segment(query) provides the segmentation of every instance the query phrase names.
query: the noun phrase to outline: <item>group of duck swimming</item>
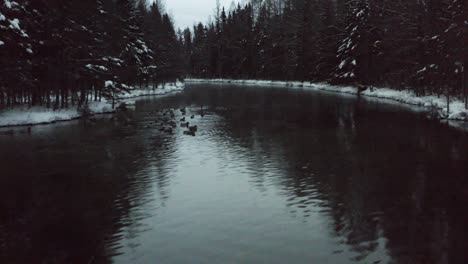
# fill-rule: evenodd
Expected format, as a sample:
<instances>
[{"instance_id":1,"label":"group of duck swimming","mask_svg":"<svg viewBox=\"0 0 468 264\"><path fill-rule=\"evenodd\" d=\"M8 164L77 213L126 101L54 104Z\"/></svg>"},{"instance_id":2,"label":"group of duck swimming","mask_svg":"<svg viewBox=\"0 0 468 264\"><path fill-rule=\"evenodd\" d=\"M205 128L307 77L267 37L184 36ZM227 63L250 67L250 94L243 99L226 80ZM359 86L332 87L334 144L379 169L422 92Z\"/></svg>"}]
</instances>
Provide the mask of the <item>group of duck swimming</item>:
<instances>
[{"instance_id":1,"label":"group of duck swimming","mask_svg":"<svg viewBox=\"0 0 468 264\"><path fill-rule=\"evenodd\" d=\"M177 126L176 122L173 120L175 117L175 113L173 109L168 109L163 112L163 116L170 116L170 120L169 118L163 118L162 121L160 131L163 132L170 134L173 134L174 130ZM180 126L188 129L183 132L186 136L187 135L195 136L195 134L198 130L198 126L196 125L190 126L190 122L187 121L188 118L186 116L187 112L185 107L184 107L180 109L180 111L183 117L180 120ZM196 115L192 115L191 114L190 119L194 119Z\"/></svg>"}]
</instances>

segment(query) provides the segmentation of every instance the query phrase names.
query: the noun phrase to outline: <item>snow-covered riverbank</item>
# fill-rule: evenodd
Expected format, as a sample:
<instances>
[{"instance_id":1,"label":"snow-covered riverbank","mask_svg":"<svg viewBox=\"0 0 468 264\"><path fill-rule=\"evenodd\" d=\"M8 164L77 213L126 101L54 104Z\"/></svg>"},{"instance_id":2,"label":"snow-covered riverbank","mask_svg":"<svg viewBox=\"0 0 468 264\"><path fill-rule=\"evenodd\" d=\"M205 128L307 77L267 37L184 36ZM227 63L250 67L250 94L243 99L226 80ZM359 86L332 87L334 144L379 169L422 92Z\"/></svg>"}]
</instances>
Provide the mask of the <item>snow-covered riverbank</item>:
<instances>
[{"instance_id":1,"label":"snow-covered riverbank","mask_svg":"<svg viewBox=\"0 0 468 264\"><path fill-rule=\"evenodd\" d=\"M44 107L33 107L29 108L23 106L12 109L10 109L0 112L0 127L13 126L19 126L43 124L51 123L76 119L81 117L81 114L75 106L68 109L62 109L54 111L51 109ZM156 89L136 89L129 93L120 95L119 100L124 102L132 98L146 96L165 95L177 91L183 90L185 86L183 83L178 82L173 85L160 86ZM91 114L94 115L98 114L111 113L116 112L112 107L111 102L101 101L103 102L97 102L91 101L88 106Z\"/></svg>"},{"instance_id":2,"label":"snow-covered riverbank","mask_svg":"<svg viewBox=\"0 0 468 264\"><path fill-rule=\"evenodd\" d=\"M447 114L447 99L443 96L439 97L435 96L416 96L413 91L405 90L400 91L387 88L371 88L361 92L361 95L367 97L379 98L385 100L390 100L397 101L403 104L413 105L427 107L432 109L436 109L442 120L443 119L462 121L468 121L468 110L465 108L462 100L452 99L450 103L450 112ZM274 81L254 80L242 80L220 79L186 79L186 83L226 83L248 85L279 86L305 88L333 92L357 95L359 93L357 87L345 86L336 86L323 83L297 82Z\"/></svg>"}]
</instances>

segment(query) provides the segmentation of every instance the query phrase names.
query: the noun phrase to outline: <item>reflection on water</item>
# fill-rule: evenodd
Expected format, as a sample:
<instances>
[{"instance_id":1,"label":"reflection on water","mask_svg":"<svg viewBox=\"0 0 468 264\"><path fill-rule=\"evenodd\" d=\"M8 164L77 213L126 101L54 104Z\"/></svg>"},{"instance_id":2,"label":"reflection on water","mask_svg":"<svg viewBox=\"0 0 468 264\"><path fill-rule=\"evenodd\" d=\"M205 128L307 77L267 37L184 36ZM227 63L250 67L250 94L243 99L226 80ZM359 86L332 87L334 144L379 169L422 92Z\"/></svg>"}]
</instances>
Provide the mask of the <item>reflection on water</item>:
<instances>
[{"instance_id":1,"label":"reflection on water","mask_svg":"<svg viewBox=\"0 0 468 264\"><path fill-rule=\"evenodd\" d=\"M385 105L322 93L293 90L234 86L192 85L185 93L158 99L145 99L137 102L135 111L119 117L104 116L94 124L79 121L57 125L34 127L31 134L16 131L0 135L0 263L348 263L465 263L467 259L468 187L468 139L466 134L424 119L422 114L414 114L393 105ZM177 122L183 115L178 109L187 105L187 116L196 115L189 123L198 125L199 131L195 137L184 135L180 126L171 134L159 131L162 109L174 108Z\"/></svg>"}]
</instances>

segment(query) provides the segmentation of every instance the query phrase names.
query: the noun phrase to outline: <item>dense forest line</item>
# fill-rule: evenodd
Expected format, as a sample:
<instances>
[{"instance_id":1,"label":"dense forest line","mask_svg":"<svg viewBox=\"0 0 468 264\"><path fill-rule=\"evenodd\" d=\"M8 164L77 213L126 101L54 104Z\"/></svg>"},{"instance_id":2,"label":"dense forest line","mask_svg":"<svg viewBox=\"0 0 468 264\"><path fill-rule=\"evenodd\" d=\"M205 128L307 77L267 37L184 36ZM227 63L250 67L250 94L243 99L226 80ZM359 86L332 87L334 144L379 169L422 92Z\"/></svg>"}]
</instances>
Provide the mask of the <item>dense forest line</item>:
<instances>
[{"instance_id":1,"label":"dense forest line","mask_svg":"<svg viewBox=\"0 0 468 264\"><path fill-rule=\"evenodd\" d=\"M152 87L184 77L286 80L307 81L325 81L336 84L387 86L397 89L413 89L417 95L437 94L463 98L468 109L467 74L465 69L468 58L468 4L463 0L251 0L244 5L231 6L228 10L217 6L213 19L205 24L200 23L192 28L176 32L172 22L159 0L150 3L145 0L84 0L76 1L54 0L0 0L0 109L22 104L31 106L40 105L56 109L76 105L81 106L89 100L99 100L103 97L112 98L117 94L137 86Z\"/></svg>"},{"instance_id":2,"label":"dense forest line","mask_svg":"<svg viewBox=\"0 0 468 264\"><path fill-rule=\"evenodd\" d=\"M228 11L218 5L213 19L210 23L196 25L193 30L185 29L183 33L183 42L185 54L185 67L190 76L204 78L264 79L273 80L326 81L336 84L387 86L397 89L413 89L417 95L436 94L463 97L467 108L467 76L465 68L468 60L468 4L466 0L319 0L251 0L248 4L233 6Z\"/></svg>"},{"instance_id":3,"label":"dense forest line","mask_svg":"<svg viewBox=\"0 0 468 264\"><path fill-rule=\"evenodd\" d=\"M54 108L66 108L72 105L81 106L90 100L112 99L117 94L136 86L153 87L161 83L171 82L184 75L182 64L183 60L173 23L159 1L149 4L144 0L82 0L78 1L56 0L26 0L22 1L0 0L0 109L20 104L32 106L39 105Z\"/></svg>"}]
</instances>

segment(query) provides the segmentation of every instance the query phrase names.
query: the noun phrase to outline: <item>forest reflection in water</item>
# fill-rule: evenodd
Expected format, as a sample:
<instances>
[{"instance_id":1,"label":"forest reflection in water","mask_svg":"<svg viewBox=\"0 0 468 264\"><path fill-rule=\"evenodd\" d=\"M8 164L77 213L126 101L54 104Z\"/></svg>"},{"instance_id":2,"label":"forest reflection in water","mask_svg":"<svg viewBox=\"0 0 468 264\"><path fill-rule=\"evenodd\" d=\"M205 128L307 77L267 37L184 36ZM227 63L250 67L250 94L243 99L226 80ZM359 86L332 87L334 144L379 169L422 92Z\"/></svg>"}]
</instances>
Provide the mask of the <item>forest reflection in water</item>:
<instances>
[{"instance_id":1,"label":"forest reflection in water","mask_svg":"<svg viewBox=\"0 0 468 264\"><path fill-rule=\"evenodd\" d=\"M324 93L293 89L206 85L190 85L183 94L138 100L135 110L120 118L102 117L93 125L80 121L55 125L34 127L31 134L0 135L0 260L6 263L155 263L236 263L240 262L303 263L463 263L468 259L466 235L468 186L468 140L466 134L425 119L423 113L412 113L401 107ZM182 117L180 107L187 107L187 116L196 115L188 121L198 126L199 131L195 137L184 135L180 126L171 134L159 131L162 109L174 108L176 122Z\"/></svg>"}]
</instances>

